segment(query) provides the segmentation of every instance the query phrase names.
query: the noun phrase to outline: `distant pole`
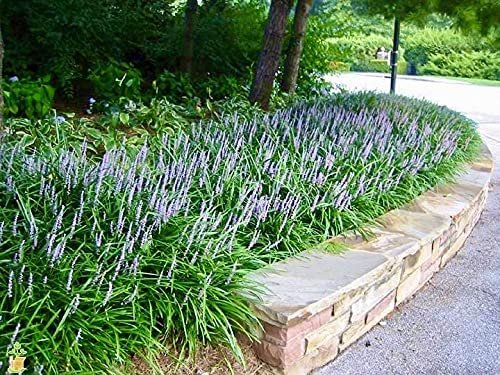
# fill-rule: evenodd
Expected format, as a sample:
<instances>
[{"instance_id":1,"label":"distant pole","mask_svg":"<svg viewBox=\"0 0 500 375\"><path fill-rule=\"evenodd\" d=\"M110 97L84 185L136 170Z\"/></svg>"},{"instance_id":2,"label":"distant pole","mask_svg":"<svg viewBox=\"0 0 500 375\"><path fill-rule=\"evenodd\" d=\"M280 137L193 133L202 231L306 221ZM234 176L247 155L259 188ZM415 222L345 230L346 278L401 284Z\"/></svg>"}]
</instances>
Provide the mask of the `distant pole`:
<instances>
[{"instance_id":1,"label":"distant pole","mask_svg":"<svg viewBox=\"0 0 500 375\"><path fill-rule=\"evenodd\" d=\"M395 93L396 82L397 72L397 67L398 53L400 33L400 21L395 17L394 26L393 47L390 56L391 74L390 91L391 95Z\"/></svg>"}]
</instances>

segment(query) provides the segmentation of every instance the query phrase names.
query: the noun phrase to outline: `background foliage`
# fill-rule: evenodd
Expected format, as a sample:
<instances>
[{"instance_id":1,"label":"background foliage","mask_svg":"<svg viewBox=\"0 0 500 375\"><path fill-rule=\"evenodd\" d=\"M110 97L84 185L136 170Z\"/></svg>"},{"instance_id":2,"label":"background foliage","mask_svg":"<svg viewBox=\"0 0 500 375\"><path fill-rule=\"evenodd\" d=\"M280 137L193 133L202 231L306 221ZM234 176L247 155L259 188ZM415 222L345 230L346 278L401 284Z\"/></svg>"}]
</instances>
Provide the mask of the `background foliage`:
<instances>
[{"instance_id":1,"label":"background foliage","mask_svg":"<svg viewBox=\"0 0 500 375\"><path fill-rule=\"evenodd\" d=\"M401 34L400 73L404 73L408 70L414 74L430 74L493 79L497 79L500 71L497 63L498 55L498 31L491 17L480 18L485 22L481 23L477 20L483 12L485 4L457 5L457 1L447 5L443 2L436 2L435 7L447 12L454 17L437 13L429 13L431 2L380 1L367 1L361 0L352 2L354 6L338 6L342 1L335 3L341 18L350 19L352 27L344 31L342 35L329 39L331 45L333 68L348 69L359 71L388 71L382 64L373 61L377 48L383 47L387 50L392 49L392 19L396 13L402 18ZM425 66L432 59L432 67ZM489 4L492 12L497 8ZM470 55L473 51L478 53Z\"/></svg>"}]
</instances>

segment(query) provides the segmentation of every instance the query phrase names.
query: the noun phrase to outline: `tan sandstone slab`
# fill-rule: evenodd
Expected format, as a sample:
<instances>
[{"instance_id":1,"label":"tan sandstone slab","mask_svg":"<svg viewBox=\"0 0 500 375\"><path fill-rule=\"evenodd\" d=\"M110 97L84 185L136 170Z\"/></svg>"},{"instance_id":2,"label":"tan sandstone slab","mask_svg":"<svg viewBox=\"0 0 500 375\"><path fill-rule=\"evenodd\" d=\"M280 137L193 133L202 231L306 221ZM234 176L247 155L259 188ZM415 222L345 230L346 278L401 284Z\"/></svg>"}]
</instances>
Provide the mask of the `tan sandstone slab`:
<instances>
[{"instance_id":1,"label":"tan sandstone slab","mask_svg":"<svg viewBox=\"0 0 500 375\"><path fill-rule=\"evenodd\" d=\"M402 279L404 279L410 274L418 268L424 263L432 257L432 247L433 243L429 242L421 247L417 252L409 256L404 259Z\"/></svg>"},{"instance_id":2,"label":"tan sandstone slab","mask_svg":"<svg viewBox=\"0 0 500 375\"><path fill-rule=\"evenodd\" d=\"M370 284L391 267L392 262L383 255L364 251L347 251L342 254L334 254L317 251L308 252L299 258L291 258L273 266L262 269L252 275L252 279L259 282L268 289L262 301L265 301L254 306L262 319L283 324L290 324L307 318L333 305L340 296L360 286Z\"/></svg>"},{"instance_id":3,"label":"tan sandstone slab","mask_svg":"<svg viewBox=\"0 0 500 375\"><path fill-rule=\"evenodd\" d=\"M396 301L396 305L398 305L416 292L421 285L420 280L421 282L421 271L420 267L411 274L406 277L397 288Z\"/></svg>"},{"instance_id":4,"label":"tan sandstone slab","mask_svg":"<svg viewBox=\"0 0 500 375\"><path fill-rule=\"evenodd\" d=\"M419 240L391 228L378 225L374 225L369 228L371 234L364 240L358 235L349 233L347 236L338 236L331 241L342 244L352 250L360 250L383 254L390 258L394 258L398 261L401 260L409 254L415 253L420 247Z\"/></svg>"},{"instance_id":5,"label":"tan sandstone slab","mask_svg":"<svg viewBox=\"0 0 500 375\"><path fill-rule=\"evenodd\" d=\"M364 316L363 318L351 324L346 331L342 334L339 349L341 351L345 350L348 346L355 342L360 338L367 332L373 328L378 322L376 318L366 323Z\"/></svg>"},{"instance_id":6,"label":"tan sandstone slab","mask_svg":"<svg viewBox=\"0 0 500 375\"><path fill-rule=\"evenodd\" d=\"M352 304L351 309L351 321L357 321L361 319L386 296L396 289L399 284L401 276L401 267L399 265L392 270L381 280L369 288L361 299Z\"/></svg>"},{"instance_id":7,"label":"tan sandstone slab","mask_svg":"<svg viewBox=\"0 0 500 375\"><path fill-rule=\"evenodd\" d=\"M449 196L460 197L460 199L463 199L470 204L470 201L477 197L482 190L484 186L479 184L475 181L476 178L480 178L479 175L483 175L485 173L481 172L476 176L472 176L468 174L466 175L472 180L470 181L465 180L465 177L461 179L459 183L440 185L436 186L434 190L436 193L441 194L445 196ZM487 184L489 180L488 180L483 183Z\"/></svg>"},{"instance_id":8,"label":"tan sandstone slab","mask_svg":"<svg viewBox=\"0 0 500 375\"><path fill-rule=\"evenodd\" d=\"M396 233L400 233L418 240L421 243L430 242L441 233L445 231L449 226L450 220L446 220L441 216L419 210L412 210L415 206L406 206L401 209L396 209L389 212L382 216L379 220L386 230Z\"/></svg>"},{"instance_id":9,"label":"tan sandstone slab","mask_svg":"<svg viewBox=\"0 0 500 375\"><path fill-rule=\"evenodd\" d=\"M333 338L319 347L315 350L307 354L302 358L291 365L293 366L288 367L284 370L278 370L277 373L289 375L301 375L308 374L311 370L321 366L333 360L337 356L339 349L339 337L333 337Z\"/></svg>"},{"instance_id":10,"label":"tan sandstone slab","mask_svg":"<svg viewBox=\"0 0 500 375\"><path fill-rule=\"evenodd\" d=\"M494 160L490 150L489 149L484 143L481 143L480 149L480 153L478 157L475 161L470 164L474 167L473 168L487 172L492 172L492 171L494 167Z\"/></svg>"},{"instance_id":11,"label":"tan sandstone slab","mask_svg":"<svg viewBox=\"0 0 500 375\"><path fill-rule=\"evenodd\" d=\"M429 212L435 215L444 217L445 218L454 218L469 206L469 200L461 195L455 194L440 194L434 191L430 191L415 199L408 207L413 205L420 208L423 212Z\"/></svg>"}]
</instances>

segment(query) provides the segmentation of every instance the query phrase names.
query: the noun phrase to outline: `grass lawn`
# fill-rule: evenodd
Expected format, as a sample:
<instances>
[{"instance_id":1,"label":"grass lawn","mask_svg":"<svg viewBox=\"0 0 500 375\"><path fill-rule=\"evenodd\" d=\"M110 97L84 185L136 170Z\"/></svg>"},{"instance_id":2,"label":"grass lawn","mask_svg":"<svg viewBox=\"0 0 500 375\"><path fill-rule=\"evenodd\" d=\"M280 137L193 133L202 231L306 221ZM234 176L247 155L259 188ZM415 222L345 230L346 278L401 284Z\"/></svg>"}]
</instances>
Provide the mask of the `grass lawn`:
<instances>
[{"instance_id":1,"label":"grass lawn","mask_svg":"<svg viewBox=\"0 0 500 375\"><path fill-rule=\"evenodd\" d=\"M443 77L441 78L445 78L453 80L461 81L473 84L487 86L496 86L496 87L500 86L500 80L491 80L475 78L452 77Z\"/></svg>"}]
</instances>

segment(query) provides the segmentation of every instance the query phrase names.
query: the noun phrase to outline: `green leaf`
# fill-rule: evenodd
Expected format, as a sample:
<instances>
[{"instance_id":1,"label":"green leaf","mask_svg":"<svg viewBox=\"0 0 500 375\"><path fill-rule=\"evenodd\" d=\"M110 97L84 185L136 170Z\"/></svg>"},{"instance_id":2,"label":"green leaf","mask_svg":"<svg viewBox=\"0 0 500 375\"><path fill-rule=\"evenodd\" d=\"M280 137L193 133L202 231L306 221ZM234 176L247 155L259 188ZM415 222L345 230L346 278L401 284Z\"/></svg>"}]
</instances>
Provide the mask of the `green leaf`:
<instances>
[{"instance_id":1,"label":"green leaf","mask_svg":"<svg viewBox=\"0 0 500 375\"><path fill-rule=\"evenodd\" d=\"M122 112L119 114L119 118L122 123L126 125L128 125L130 118L129 114L124 112Z\"/></svg>"}]
</instances>

